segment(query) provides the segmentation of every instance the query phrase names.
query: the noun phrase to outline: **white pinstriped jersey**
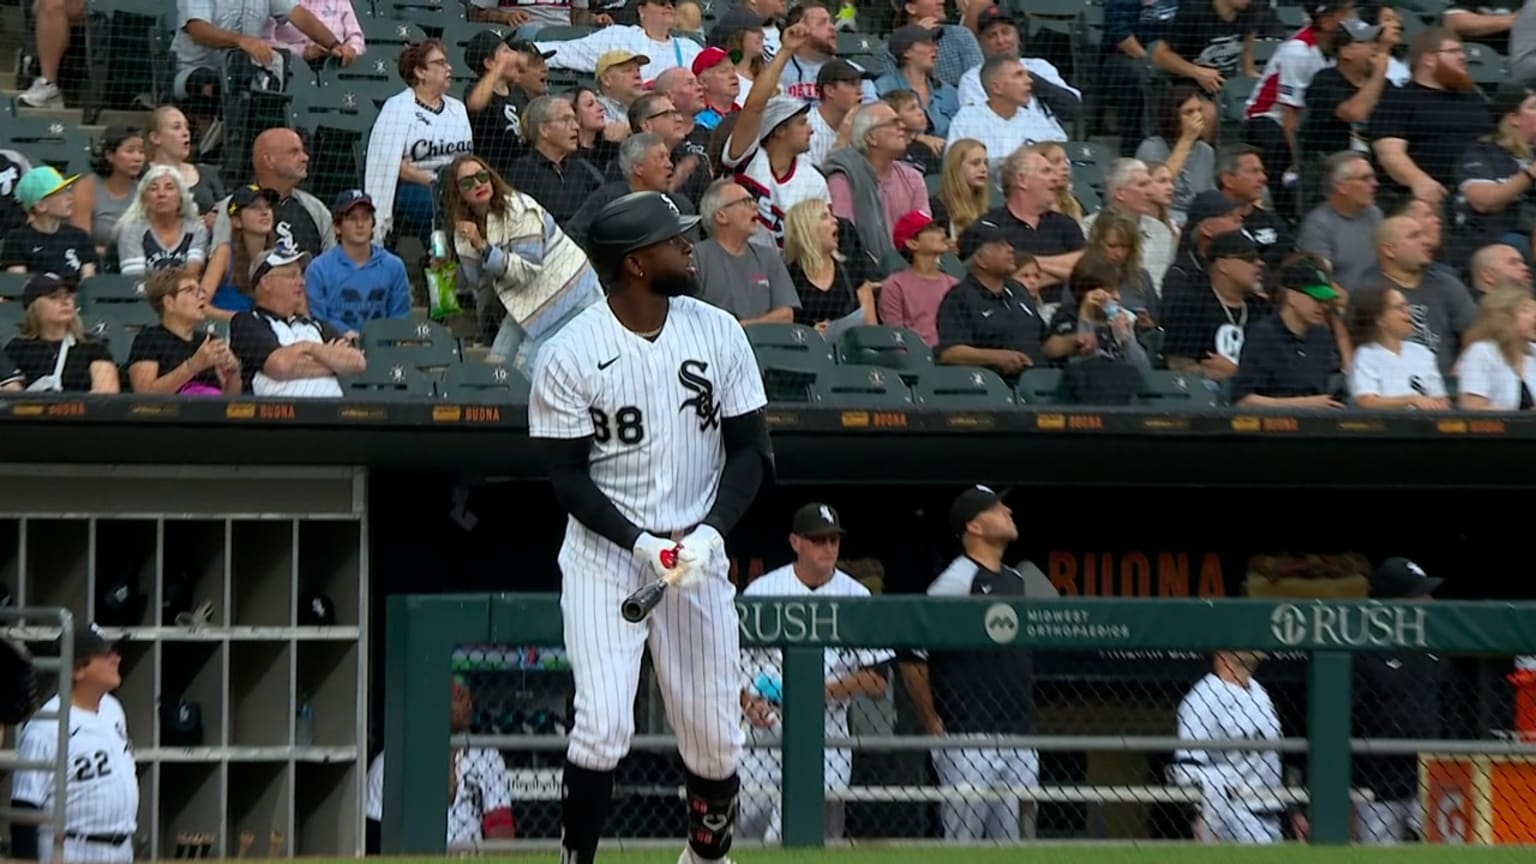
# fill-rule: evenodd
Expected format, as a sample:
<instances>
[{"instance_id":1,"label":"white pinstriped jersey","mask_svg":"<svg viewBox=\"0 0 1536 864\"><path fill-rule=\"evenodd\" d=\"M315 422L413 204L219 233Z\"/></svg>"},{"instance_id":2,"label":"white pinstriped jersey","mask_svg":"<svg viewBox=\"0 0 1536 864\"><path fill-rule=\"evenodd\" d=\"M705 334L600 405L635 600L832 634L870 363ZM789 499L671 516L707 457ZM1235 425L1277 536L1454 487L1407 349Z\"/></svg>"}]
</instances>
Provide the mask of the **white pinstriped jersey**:
<instances>
[{"instance_id":1,"label":"white pinstriped jersey","mask_svg":"<svg viewBox=\"0 0 1536 864\"><path fill-rule=\"evenodd\" d=\"M691 297L673 297L664 327L653 342L623 327L606 302L588 307L545 345L536 364L529 409L530 436L538 438L570 439L593 436L589 474L622 515L643 530L668 532L697 526L712 508L725 458L721 421L757 410L767 405L761 376L741 325L727 313ZM604 567L614 544L571 518L560 557L563 567Z\"/></svg>"},{"instance_id":2,"label":"white pinstriped jersey","mask_svg":"<svg viewBox=\"0 0 1536 864\"><path fill-rule=\"evenodd\" d=\"M74 706L69 713L70 734L67 757L66 831L85 834L134 834L137 829L139 790L131 743L128 737L125 713L115 696L105 695L95 713ZM57 753L58 719L32 719L23 725L18 742L18 757L23 760L53 761ZM53 775L51 771L16 771L11 798L45 809L53 807ZM42 706L41 712L56 712L61 702L56 695ZM51 835L46 828L40 831L40 843L45 843Z\"/></svg>"},{"instance_id":3,"label":"white pinstriped jersey","mask_svg":"<svg viewBox=\"0 0 1536 864\"><path fill-rule=\"evenodd\" d=\"M1211 672L1195 684L1182 700L1177 713L1179 738L1194 743L1203 740L1223 739L1278 740L1282 737L1281 723L1267 690L1256 680L1250 679L1247 688L1230 683ZM1273 790L1282 786L1281 758L1278 751L1210 750L1182 749L1175 752L1175 759L1185 776L1197 779L1207 794L1246 799L1252 811L1281 809L1254 801L1253 792Z\"/></svg>"},{"instance_id":4,"label":"white pinstriped jersey","mask_svg":"<svg viewBox=\"0 0 1536 864\"><path fill-rule=\"evenodd\" d=\"M477 843L483 839L487 815L511 811L511 779L501 753L487 748L457 749L452 758L456 759L458 784L453 802L448 808L446 841L449 846ZM365 800L365 818L382 822L384 783L384 753L375 757L368 770ZM511 825L510 814L504 821Z\"/></svg>"}]
</instances>

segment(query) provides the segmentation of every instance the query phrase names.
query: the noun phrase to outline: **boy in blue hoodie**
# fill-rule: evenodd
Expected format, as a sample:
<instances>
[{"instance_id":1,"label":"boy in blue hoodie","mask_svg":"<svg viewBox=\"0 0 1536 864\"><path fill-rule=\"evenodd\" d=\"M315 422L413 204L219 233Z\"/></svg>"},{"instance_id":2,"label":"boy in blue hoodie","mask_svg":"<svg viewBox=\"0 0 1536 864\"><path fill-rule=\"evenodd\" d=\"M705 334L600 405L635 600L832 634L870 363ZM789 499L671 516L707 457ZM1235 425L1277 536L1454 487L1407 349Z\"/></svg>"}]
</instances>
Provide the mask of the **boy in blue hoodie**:
<instances>
[{"instance_id":1,"label":"boy in blue hoodie","mask_svg":"<svg viewBox=\"0 0 1536 864\"><path fill-rule=\"evenodd\" d=\"M375 208L371 198L360 190L352 189L339 194L332 206L333 224L338 244L315 258L306 272L306 286L311 316L330 325L355 340L366 322L377 319L408 318L411 313L411 291L404 264L400 258L373 242Z\"/></svg>"}]
</instances>

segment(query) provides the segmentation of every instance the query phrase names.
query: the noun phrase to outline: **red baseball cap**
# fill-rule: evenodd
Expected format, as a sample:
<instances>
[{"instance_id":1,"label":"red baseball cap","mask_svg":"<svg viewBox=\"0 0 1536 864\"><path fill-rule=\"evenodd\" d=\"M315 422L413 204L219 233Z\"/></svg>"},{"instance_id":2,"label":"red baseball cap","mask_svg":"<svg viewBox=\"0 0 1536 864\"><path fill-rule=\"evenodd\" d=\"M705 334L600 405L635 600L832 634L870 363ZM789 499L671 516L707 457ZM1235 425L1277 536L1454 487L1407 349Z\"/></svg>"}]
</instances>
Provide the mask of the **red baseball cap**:
<instances>
[{"instance_id":1,"label":"red baseball cap","mask_svg":"<svg viewBox=\"0 0 1536 864\"><path fill-rule=\"evenodd\" d=\"M923 231L936 224L930 214L920 210L908 212L900 218L893 229L893 243L898 252L905 250L907 242L915 238Z\"/></svg>"},{"instance_id":2,"label":"red baseball cap","mask_svg":"<svg viewBox=\"0 0 1536 864\"><path fill-rule=\"evenodd\" d=\"M729 55L721 48L712 46L703 49L692 62L691 70L696 77L700 75L705 71L723 62L729 62Z\"/></svg>"}]
</instances>

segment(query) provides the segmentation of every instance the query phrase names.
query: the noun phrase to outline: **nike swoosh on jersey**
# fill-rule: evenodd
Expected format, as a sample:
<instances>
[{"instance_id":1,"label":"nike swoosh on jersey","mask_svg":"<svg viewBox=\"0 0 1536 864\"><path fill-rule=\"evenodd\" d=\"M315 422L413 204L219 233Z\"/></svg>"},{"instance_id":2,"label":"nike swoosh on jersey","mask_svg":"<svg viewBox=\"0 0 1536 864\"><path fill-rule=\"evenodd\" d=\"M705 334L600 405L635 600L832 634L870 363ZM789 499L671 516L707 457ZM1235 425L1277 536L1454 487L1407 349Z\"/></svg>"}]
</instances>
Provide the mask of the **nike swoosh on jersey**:
<instances>
[{"instance_id":1,"label":"nike swoosh on jersey","mask_svg":"<svg viewBox=\"0 0 1536 864\"><path fill-rule=\"evenodd\" d=\"M618 356L615 357L605 362L601 361L598 364L598 370L602 371L617 362L621 358Z\"/></svg>"}]
</instances>

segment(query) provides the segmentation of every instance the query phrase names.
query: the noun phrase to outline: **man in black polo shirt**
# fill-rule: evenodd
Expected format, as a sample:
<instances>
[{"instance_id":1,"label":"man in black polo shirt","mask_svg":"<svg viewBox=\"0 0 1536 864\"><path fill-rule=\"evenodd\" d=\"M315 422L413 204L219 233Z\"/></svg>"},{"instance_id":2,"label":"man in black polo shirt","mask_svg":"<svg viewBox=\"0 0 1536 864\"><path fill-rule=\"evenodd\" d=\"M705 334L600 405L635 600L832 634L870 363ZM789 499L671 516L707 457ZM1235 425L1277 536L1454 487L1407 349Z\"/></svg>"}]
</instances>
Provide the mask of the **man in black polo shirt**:
<instances>
[{"instance_id":1,"label":"man in black polo shirt","mask_svg":"<svg viewBox=\"0 0 1536 864\"><path fill-rule=\"evenodd\" d=\"M1020 799L1008 791L1038 786L1038 752L1029 749L988 747L985 739L1001 735L1031 735L1035 732L1032 653L1024 648L1002 647L967 651L914 652L898 662L921 729L933 737L976 738L976 747L941 748L931 751L940 787L995 791L995 797L946 802L942 806L945 839L953 841L989 840L1003 842L1020 840ZM987 596L1013 600L1044 593L1029 590L1024 575L1002 562L1007 549L1020 536L1010 509L992 489L979 485L963 491L951 505L950 523L963 551L928 585L928 596ZM1006 645L1018 628L1016 619L1011 631L1002 623L993 639ZM993 610L987 610L988 633L993 634Z\"/></svg>"},{"instance_id":2,"label":"man in black polo shirt","mask_svg":"<svg viewBox=\"0 0 1536 864\"><path fill-rule=\"evenodd\" d=\"M946 293L937 312L938 362L945 364L986 367L997 371L1012 383L1025 369L1044 362L1045 322L1035 310L1028 291L1011 277L1014 271L1014 249L1005 230L986 217L969 227L959 239L959 255L968 265L969 275Z\"/></svg>"},{"instance_id":3,"label":"man in black polo shirt","mask_svg":"<svg viewBox=\"0 0 1536 864\"><path fill-rule=\"evenodd\" d=\"M1309 258L1303 257L1285 264L1279 275L1280 294L1277 313L1253 325L1246 334L1236 374L1231 381L1232 404L1247 407L1302 408L1342 408L1342 404L1328 392L1328 379L1339 367L1337 347L1328 323L1335 316L1336 302L1340 297L1323 271Z\"/></svg>"},{"instance_id":4,"label":"man in black polo shirt","mask_svg":"<svg viewBox=\"0 0 1536 864\"><path fill-rule=\"evenodd\" d=\"M1006 158L1000 169L1000 183L1006 197L1005 204L984 214L983 219L1000 228L1016 253L1030 253L1046 277L1045 285L1065 284L1085 245L1083 230L1074 219L1054 210L1056 176L1048 160L1036 151L1021 148Z\"/></svg>"}]
</instances>

